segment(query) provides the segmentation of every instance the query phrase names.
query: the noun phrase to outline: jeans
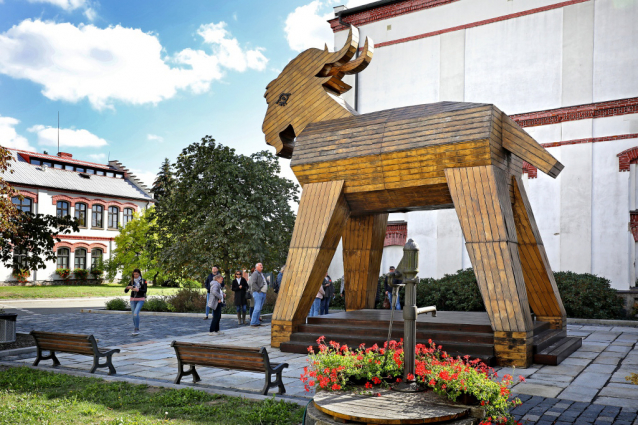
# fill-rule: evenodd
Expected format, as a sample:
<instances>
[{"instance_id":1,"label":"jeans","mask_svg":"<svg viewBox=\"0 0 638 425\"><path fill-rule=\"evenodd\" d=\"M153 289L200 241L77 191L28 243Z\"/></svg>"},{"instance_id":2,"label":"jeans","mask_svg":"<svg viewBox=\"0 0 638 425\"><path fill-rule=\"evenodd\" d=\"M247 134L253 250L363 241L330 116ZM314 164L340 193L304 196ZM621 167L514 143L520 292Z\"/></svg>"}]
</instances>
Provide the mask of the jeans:
<instances>
[{"instance_id":1,"label":"jeans","mask_svg":"<svg viewBox=\"0 0 638 425\"><path fill-rule=\"evenodd\" d=\"M331 300L329 297L324 297L321 301L320 307L320 311L319 313L320 315L324 315L328 314L329 308L329 307Z\"/></svg>"},{"instance_id":2,"label":"jeans","mask_svg":"<svg viewBox=\"0 0 638 425\"><path fill-rule=\"evenodd\" d=\"M133 320L135 329L139 331L140 316L139 318L140 312L145 301L130 301L131 310L133 315Z\"/></svg>"},{"instance_id":3,"label":"jeans","mask_svg":"<svg viewBox=\"0 0 638 425\"><path fill-rule=\"evenodd\" d=\"M318 298L315 298L312 305L310 310L309 317L313 317L318 316L320 315L321 305L322 299Z\"/></svg>"},{"instance_id":4,"label":"jeans","mask_svg":"<svg viewBox=\"0 0 638 425\"><path fill-rule=\"evenodd\" d=\"M253 292L253 297L255 305L254 310L251 316L251 326L258 325L260 324L259 317L266 298L266 294L261 292Z\"/></svg>"},{"instance_id":5,"label":"jeans","mask_svg":"<svg viewBox=\"0 0 638 425\"><path fill-rule=\"evenodd\" d=\"M244 304L245 305L237 306L236 305L236 309L237 313L239 313L243 311L245 314L247 306Z\"/></svg>"},{"instance_id":6,"label":"jeans","mask_svg":"<svg viewBox=\"0 0 638 425\"><path fill-rule=\"evenodd\" d=\"M395 310L401 310L400 297L401 296L397 295L396 306ZM389 292L388 294L390 306L392 306L392 292Z\"/></svg>"},{"instance_id":7,"label":"jeans","mask_svg":"<svg viewBox=\"0 0 638 425\"><path fill-rule=\"evenodd\" d=\"M206 299L206 305L205 314L207 318L209 315L209 313L210 307L208 306L210 294L211 293L207 292Z\"/></svg>"},{"instance_id":8,"label":"jeans","mask_svg":"<svg viewBox=\"0 0 638 425\"><path fill-rule=\"evenodd\" d=\"M217 332L221 329L220 328L219 326L222 312L222 309L221 304L218 304L216 308L212 311L213 315L213 316L210 327L209 332Z\"/></svg>"}]
</instances>

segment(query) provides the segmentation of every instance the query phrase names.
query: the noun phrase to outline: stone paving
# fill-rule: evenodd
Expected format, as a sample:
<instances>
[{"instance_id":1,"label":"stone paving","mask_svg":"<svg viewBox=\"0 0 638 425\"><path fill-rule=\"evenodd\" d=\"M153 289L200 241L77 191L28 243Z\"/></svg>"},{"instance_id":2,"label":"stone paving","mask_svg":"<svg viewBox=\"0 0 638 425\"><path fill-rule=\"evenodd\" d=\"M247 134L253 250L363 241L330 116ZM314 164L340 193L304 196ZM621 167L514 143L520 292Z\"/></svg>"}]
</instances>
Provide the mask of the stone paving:
<instances>
[{"instance_id":1,"label":"stone paving","mask_svg":"<svg viewBox=\"0 0 638 425\"><path fill-rule=\"evenodd\" d=\"M638 424L638 387L625 381L625 376L638 371L638 328L601 326L568 325L568 335L584 337L583 346L558 366L533 365L529 368L497 368L500 376L509 373L516 377L521 374L527 381L515 386L512 391L525 402L512 412L524 423L544 425L549 424ZM33 329L74 333L90 333L95 335L101 347L119 347L123 352L114 356L114 364L120 377L144 378L149 384L172 382L176 375L177 365L173 349L169 346L172 340L258 347L265 346L274 362L286 362L291 365L283 374L288 397L308 399L313 395L305 392L299 377L306 363L306 355L284 353L270 347L270 325L254 328L238 326L236 320L221 319L222 335L212 336L208 333L209 322L198 318L141 316L141 334L137 337L130 336L132 319L127 315L115 315L74 313L68 314L23 317L18 322L18 332L28 332ZM214 368L198 368L202 381L197 387L256 393L263 387L264 374ZM62 369L88 371L92 361L90 357L59 353ZM33 362L34 354L1 359L21 364ZM191 377L185 377L182 384L192 386ZM42 369L49 369L50 362L41 362ZM98 371L96 375L104 375L105 371Z\"/></svg>"}]
</instances>

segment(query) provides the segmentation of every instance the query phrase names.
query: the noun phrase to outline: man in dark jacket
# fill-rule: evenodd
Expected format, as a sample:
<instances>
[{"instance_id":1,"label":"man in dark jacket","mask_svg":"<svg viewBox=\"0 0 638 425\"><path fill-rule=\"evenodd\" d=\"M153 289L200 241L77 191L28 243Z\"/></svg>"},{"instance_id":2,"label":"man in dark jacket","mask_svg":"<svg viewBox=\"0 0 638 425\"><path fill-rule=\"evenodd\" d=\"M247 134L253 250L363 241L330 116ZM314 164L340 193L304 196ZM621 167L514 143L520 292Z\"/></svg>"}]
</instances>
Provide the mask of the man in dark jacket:
<instances>
[{"instance_id":1,"label":"man in dark jacket","mask_svg":"<svg viewBox=\"0 0 638 425\"><path fill-rule=\"evenodd\" d=\"M205 287L207 291L206 304L205 316L204 320L208 320L209 312L208 302L209 302L211 284L215 276L220 275L219 269L217 266L213 266L212 271L206 279L204 283L204 287ZM222 286L223 288L223 284L222 282Z\"/></svg>"},{"instance_id":2,"label":"man in dark jacket","mask_svg":"<svg viewBox=\"0 0 638 425\"><path fill-rule=\"evenodd\" d=\"M335 292L334 286L330 277L327 272L323 284L322 283L325 294L321 301L320 310L320 315L328 314L330 302Z\"/></svg>"},{"instance_id":3,"label":"man in dark jacket","mask_svg":"<svg viewBox=\"0 0 638 425\"><path fill-rule=\"evenodd\" d=\"M389 274L385 276L385 294L388 298L391 306L392 306L392 293L393 287L389 283L390 275ZM400 297L398 291L397 293L396 306L396 310L401 310ZM401 279L393 279L393 284L397 285L401 283ZM396 267L392 266L389 269L389 273L393 273Z\"/></svg>"}]
</instances>

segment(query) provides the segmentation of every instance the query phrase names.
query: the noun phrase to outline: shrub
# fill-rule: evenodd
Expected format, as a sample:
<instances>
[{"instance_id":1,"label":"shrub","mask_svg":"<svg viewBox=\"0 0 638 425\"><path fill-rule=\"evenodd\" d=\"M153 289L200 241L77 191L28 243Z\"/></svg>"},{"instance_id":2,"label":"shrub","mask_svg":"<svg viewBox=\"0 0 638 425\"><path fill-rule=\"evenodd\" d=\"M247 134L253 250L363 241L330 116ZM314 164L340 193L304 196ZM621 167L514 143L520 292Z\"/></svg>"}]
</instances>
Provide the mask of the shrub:
<instances>
[{"instance_id":1,"label":"shrub","mask_svg":"<svg viewBox=\"0 0 638 425\"><path fill-rule=\"evenodd\" d=\"M66 280L68 279L71 273L71 270L68 268L57 268L55 272L63 279Z\"/></svg>"},{"instance_id":2,"label":"shrub","mask_svg":"<svg viewBox=\"0 0 638 425\"><path fill-rule=\"evenodd\" d=\"M108 300L105 304L107 310L115 310L124 311L130 309L130 305L128 301L126 299L122 298L113 298L115 299Z\"/></svg>"},{"instance_id":3,"label":"shrub","mask_svg":"<svg viewBox=\"0 0 638 425\"><path fill-rule=\"evenodd\" d=\"M170 296L166 297L166 302L172 306L172 311L179 312L201 312L205 310L206 304L206 292L200 290L189 288L182 288L177 292Z\"/></svg>"},{"instance_id":4,"label":"shrub","mask_svg":"<svg viewBox=\"0 0 638 425\"><path fill-rule=\"evenodd\" d=\"M26 283L28 279L30 276L30 271L27 269L15 269L12 273L12 275L18 282L22 284Z\"/></svg>"},{"instance_id":5,"label":"shrub","mask_svg":"<svg viewBox=\"0 0 638 425\"><path fill-rule=\"evenodd\" d=\"M76 268L73 272L76 278L80 279L81 280L86 280L88 276L89 272L88 270L80 268Z\"/></svg>"},{"instance_id":6,"label":"shrub","mask_svg":"<svg viewBox=\"0 0 638 425\"><path fill-rule=\"evenodd\" d=\"M167 298L169 297L163 296L155 296L153 297L149 297L143 305L142 310L146 311L161 312L167 312L172 311L172 306L168 303Z\"/></svg>"},{"instance_id":7,"label":"shrub","mask_svg":"<svg viewBox=\"0 0 638 425\"><path fill-rule=\"evenodd\" d=\"M617 296L616 291L611 287L608 279L587 273L579 274L572 272L555 272L554 274L558 288L566 310L567 316L574 318L605 319L619 319L624 317L623 312L623 303L621 298Z\"/></svg>"},{"instance_id":8,"label":"shrub","mask_svg":"<svg viewBox=\"0 0 638 425\"><path fill-rule=\"evenodd\" d=\"M460 270L455 274L446 274L443 278L439 279L425 278L420 280L417 287L417 304L419 307L432 305L436 306L438 310L447 311L485 311L483 302L472 267L464 270Z\"/></svg>"}]
</instances>

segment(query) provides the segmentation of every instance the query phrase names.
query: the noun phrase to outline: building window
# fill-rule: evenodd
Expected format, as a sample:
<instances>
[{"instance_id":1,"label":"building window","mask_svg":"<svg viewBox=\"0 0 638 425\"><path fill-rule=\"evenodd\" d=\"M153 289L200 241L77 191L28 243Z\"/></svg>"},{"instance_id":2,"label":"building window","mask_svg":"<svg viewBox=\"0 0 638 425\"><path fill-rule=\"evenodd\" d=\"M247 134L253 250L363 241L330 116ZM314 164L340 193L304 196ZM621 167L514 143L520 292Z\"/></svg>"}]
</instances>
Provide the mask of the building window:
<instances>
[{"instance_id":1,"label":"building window","mask_svg":"<svg viewBox=\"0 0 638 425\"><path fill-rule=\"evenodd\" d=\"M59 248L57 251L57 268L68 268L69 266L69 258L70 252L68 248Z\"/></svg>"},{"instance_id":2,"label":"building window","mask_svg":"<svg viewBox=\"0 0 638 425\"><path fill-rule=\"evenodd\" d=\"M407 237L407 222L403 221L392 221L387 224L384 246L401 246L405 245Z\"/></svg>"},{"instance_id":3,"label":"building window","mask_svg":"<svg viewBox=\"0 0 638 425\"><path fill-rule=\"evenodd\" d=\"M31 162L32 165L41 165L41 161L40 160L32 159Z\"/></svg>"},{"instance_id":4,"label":"building window","mask_svg":"<svg viewBox=\"0 0 638 425\"><path fill-rule=\"evenodd\" d=\"M25 261L27 257L27 250L25 249L15 248L14 250L13 259L14 269L24 269L25 267Z\"/></svg>"},{"instance_id":5,"label":"building window","mask_svg":"<svg viewBox=\"0 0 638 425\"><path fill-rule=\"evenodd\" d=\"M78 225L81 227L87 227L87 205L83 203L76 203L75 208L75 216L78 221Z\"/></svg>"},{"instance_id":6,"label":"building window","mask_svg":"<svg viewBox=\"0 0 638 425\"><path fill-rule=\"evenodd\" d=\"M54 168L58 169L62 169L64 167L60 164L56 164L58 163L54 164Z\"/></svg>"},{"instance_id":7,"label":"building window","mask_svg":"<svg viewBox=\"0 0 638 425\"><path fill-rule=\"evenodd\" d=\"M118 228L119 220L119 211L118 207L117 207L112 206L108 208L108 226L109 228L114 229Z\"/></svg>"},{"instance_id":8,"label":"building window","mask_svg":"<svg viewBox=\"0 0 638 425\"><path fill-rule=\"evenodd\" d=\"M57 206L56 213L57 217L64 217L69 216L69 203L65 201L59 201L57 202Z\"/></svg>"},{"instance_id":9,"label":"building window","mask_svg":"<svg viewBox=\"0 0 638 425\"><path fill-rule=\"evenodd\" d=\"M103 258L103 252L102 250L98 248L94 248L91 252L91 269L94 269L99 265Z\"/></svg>"},{"instance_id":10,"label":"building window","mask_svg":"<svg viewBox=\"0 0 638 425\"><path fill-rule=\"evenodd\" d=\"M21 201L19 197L13 197L12 199L12 203L20 210L24 212L28 212L31 213L32 211L32 207L33 201L29 198L23 198Z\"/></svg>"},{"instance_id":11,"label":"building window","mask_svg":"<svg viewBox=\"0 0 638 425\"><path fill-rule=\"evenodd\" d=\"M101 205L93 205L92 210L92 227L102 228L103 226L103 215L104 207Z\"/></svg>"},{"instance_id":12,"label":"building window","mask_svg":"<svg viewBox=\"0 0 638 425\"><path fill-rule=\"evenodd\" d=\"M115 177L115 174L112 172L106 172L106 176L109 177Z\"/></svg>"},{"instance_id":13,"label":"building window","mask_svg":"<svg viewBox=\"0 0 638 425\"><path fill-rule=\"evenodd\" d=\"M126 226L133 218L133 209L131 208L124 208L123 217L123 226Z\"/></svg>"},{"instance_id":14,"label":"building window","mask_svg":"<svg viewBox=\"0 0 638 425\"><path fill-rule=\"evenodd\" d=\"M98 170L97 169L96 174L100 176L104 176L105 174L105 172L103 171Z\"/></svg>"},{"instance_id":15,"label":"building window","mask_svg":"<svg viewBox=\"0 0 638 425\"><path fill-rule=\"evenodd\" d=\"M74 166L70 165L65 165L64 168L66 170L72 171L74 170Z\"/></svg>"},{"instance_id":16,"label":"building window","mask_svg":"<svg viewBox=\"0 0 638 425\"><path fill-rule=\"evenodd\" d=\"M84 248L79 248L75 250L75 269L85 269L86 267L86 256L87 252Z\"/></svg>"}]
</instances>

